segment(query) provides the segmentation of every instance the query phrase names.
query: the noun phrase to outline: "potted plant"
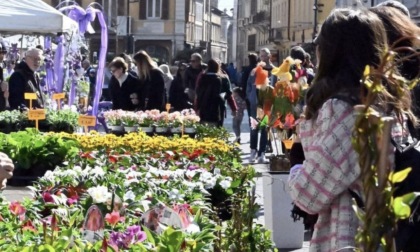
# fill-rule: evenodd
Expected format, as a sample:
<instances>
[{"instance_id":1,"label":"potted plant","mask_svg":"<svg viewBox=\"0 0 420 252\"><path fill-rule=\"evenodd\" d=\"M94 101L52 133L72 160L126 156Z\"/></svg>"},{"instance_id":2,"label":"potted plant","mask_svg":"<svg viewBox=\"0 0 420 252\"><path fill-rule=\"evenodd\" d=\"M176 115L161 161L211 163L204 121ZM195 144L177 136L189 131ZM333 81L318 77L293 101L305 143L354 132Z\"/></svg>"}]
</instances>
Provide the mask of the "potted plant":
<instances>
[{"instance_id":1,"label":"potted plant","mask_svg":"<svg viewBox=\"0 0 420 252\"><path fill-rule=\"evenodd\" d=\"M107 124L107 126L111 131L115 131L120 132L124 131L123 124L122 126L121 114L125 112L122 110L110 110L104 112L104 117Z\"/></svg>"},{"instance_id":2,"label":"potted plant","mask_svg":"<svg viewBox=\"0 0 420 252\"><path fill-rule=\"evenodd\" d=\"M125 111L121 114L121 118L122 124L123 125L126 132L133 132L137 131L139 119L137 113L129 111Z\"/></svg>"},{"instance_id":3,"label":"potted plant","mask_svg":"<svg viewBox=\"0 0 420 252\"><path fill-rule=\"evenodd\" d=\"M152 133L153 131L153 127L154 121L150 113L142 111L138 111L140 112L137 112L138 118L138 123L140 130L146 133Z\"/></svg>"},{"instance_id":4,"label":"potted plant","mask_svg":"<svg viewBox=\"0 0 420 252\"><path fill-rule=\"evenodd\" d=\"M200 117L195 114L194 110L190 109L186 109L188 110L184 110L180 113L183 115L184 131L184 132L189 134L197 132L196 131L196 127L200 120Z\"/></svg>"},{"instance_id":5,"label":"potted plant","mask_svg":"<svg viewBox=\"0 0 420 252\"><path fill-rule=\"evenodd\" d=\"M61 110L53 111L48 111L46 119L47 123L49 126L49 130L55 132L64 132L71 133L75 132L77 127L78 127L78 119L79 115L76 109L76 111L75 111L68 107L66 107Z\"/></svg>"},{"instance_id":6,"label":"potted plant","mask_svg":"<svg viewBox=\"0 0 420 252\"><path fill-rule=\"evenodd\" d=\"M21 119L21 115L20 111L16 110L12 110L14 111L4 111L0 112L0 132L7 133L9 133L13 131L16 131L19 127Z\"/></svg>"},{"instance_id":7,"label":"potted plant","mask_svg":"<svg viewBox=\"0 0 420 252\"><path fill-rule=\"evenodd\" d=\"M182 132L183 122L183 117L180 112L174 112L169 114L169 124L171 133L180 133Z\"/></svg>"},{"instance_id":8,"label":"potted plant","mask_svg":"<svg viewBox=\"0 0 420 252\"><path fill-rule=\"evenodd\" d=\"M166 112L162 112L157 116L155 118L155 129L156 133L165 133L168 131L169 121L169 114Z\"/></svg>"}]
</instances>

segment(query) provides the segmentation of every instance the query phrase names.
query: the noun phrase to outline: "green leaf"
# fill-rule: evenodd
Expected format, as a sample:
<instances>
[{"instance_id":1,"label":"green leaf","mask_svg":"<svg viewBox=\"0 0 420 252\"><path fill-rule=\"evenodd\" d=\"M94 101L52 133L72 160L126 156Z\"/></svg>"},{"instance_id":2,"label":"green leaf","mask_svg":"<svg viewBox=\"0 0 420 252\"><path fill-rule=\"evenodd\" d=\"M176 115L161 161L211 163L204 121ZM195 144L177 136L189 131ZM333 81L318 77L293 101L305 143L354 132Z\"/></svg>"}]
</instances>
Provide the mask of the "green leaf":
<instances>
[{"instance_id":1,"label":"green leaf","mask_svg":"<svg viewBox=\"0 0 420 252\"><path fill-rule=\"evenodd\" d=\"M41 245L38 249L39 252L55 252L55 250L51 245L45 244L43 245Z\"/></svg>"},{"instance_id":2,"label":"green leaf","mask_svg":"<svg viewBox=\"0 0 420 252\"><path fill-rule=\"evenodd\" d=\"M401 182L406 178L411 171L413 169L410 167L395 173L391 173L390 175L390 179L393 184Z\"/></svg>"},{"instance_id":3,"label":"green leaf","mask_svg":"<svg viewBox=\"0 0 420 252\"><path fill-rule=\"evenodd\" d=\"M403 197L396 197L393 202L393 206L394 212L397 217L401 219L405 219L409 217L411 212L410 206L403 201Z\"/></svg>"}]
</instances>

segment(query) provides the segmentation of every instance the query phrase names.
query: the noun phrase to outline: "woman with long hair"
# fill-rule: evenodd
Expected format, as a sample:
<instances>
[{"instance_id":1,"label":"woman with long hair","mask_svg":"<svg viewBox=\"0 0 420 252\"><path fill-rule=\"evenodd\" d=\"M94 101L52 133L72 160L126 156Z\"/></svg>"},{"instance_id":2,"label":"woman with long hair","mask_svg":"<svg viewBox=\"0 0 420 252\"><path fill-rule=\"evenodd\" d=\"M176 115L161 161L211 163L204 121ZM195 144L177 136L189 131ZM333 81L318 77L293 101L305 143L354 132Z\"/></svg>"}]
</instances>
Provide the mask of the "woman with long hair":
<instances>
[{"instance_id":1,"label":"woman with long hair","mask_svg":"<svg viewBox=\"0 0 420 252\"><path fill-rule=\"evenodd\" d=\"M359 221L352 207L352 194L362 195L362 187L359 177L361 173L358 153L353 149L352 142L353 130L357 115L353 108L354 104L360 103L364 94L361 81L366 66L378 67L382 54L387 49L387 36L382 22L377 15L367 10L335 9L326 19L316 40L319 67L314 80L306 95L307 105L304 114L305 118L300 124L300 135L305 157L303 164L295 165L291 170L289 178L290 194L296 205L309 214L318 214L318 218L310 245L310 251L353 251L352 249L339 250L348 247L354 247ZM396 88L390 88L388 84L384 82L384 88L378 96L378 100L375 104L376 108L384 114L392 115L397 119L391 132L398 134L399 138L392 138L397 142L405 141L408 136L406 123L402 118L414 118L410 108L410 94L408 89L398 93Z\"/></svg>"},{"instance_id":2,"label":"woman with long hair","mask_svg":"<svg viewBox=\"0 0 420 252\"><path fill-rule=\"evenodd\" d=\"M165 90L164 81L161 70L159 70L156 63L152 59L145 51L141 50L134 55L133 59L137 67L138 74L141 84L141 88L139 100L139 104L138 108L141 110L149 110L153 109L164 110L166 101L165 100Z\"/></svg>"}]
</instances>

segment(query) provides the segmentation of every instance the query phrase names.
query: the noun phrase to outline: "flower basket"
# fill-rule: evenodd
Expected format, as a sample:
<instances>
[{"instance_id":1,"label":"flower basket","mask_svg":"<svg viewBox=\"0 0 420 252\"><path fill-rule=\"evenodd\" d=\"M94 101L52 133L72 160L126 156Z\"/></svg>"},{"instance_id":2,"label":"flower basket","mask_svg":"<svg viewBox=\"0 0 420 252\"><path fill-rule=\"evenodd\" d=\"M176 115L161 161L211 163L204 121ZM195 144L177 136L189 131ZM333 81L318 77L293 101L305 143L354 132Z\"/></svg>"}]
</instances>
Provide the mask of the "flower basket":
<instances>
[{"instance_id":1,"label":"flower basket","mask_svg":"<svg viewBox=\"0 0 420 252\"><path fill-rule=\"evenodd\" d=\"M153 126L139 126L138 129L143 132L146 133L152 133L154 130Z\"/></svg>"},{"instance_id":2,"label":"flower basket","mask_svg":"<svg viewBox=\"0 0 420 252\"><path fill-rule=\"evenodd\" d=\"M196 128L194 127L185 127L184 129L184 133L189 134L197 133L196 132Z\"/></svg>"},{"instance_id":3,"label":"flower basket","mask_svg":"<svg viewBox=\"0 0 420 252\"><path fill-rule=\"evenodd\" d=\"M168 131L168 127L166 126L156 126L155 131L157 133L167 133Z\"/></svg>"},{"instance_id":4,"label":"flower basket","mask_svg":"<svg viewBox=\"0 0 420 252\"><path fill-rule=\"evenodd\" d=\"M126 131L127 133L130 132L136 132L138 130L138 126L124 126L125 133Z\"/></svg>"},{"instance_id":5,"label":"flower basket","mask_svg":"<svg viewBox=\"0 0 420 252\"><path fill-rule=\"evenodd\" d=\"M124 132L124 126L118 125L111 125L109 126L108 126L111 131L116 132Z\"/></svg>"},{"instance_id":6,"label":"flower basket","mask_svg":"<svg viewBox=\"0 0 420 252\"><path fill-rule=\"evenodd\" d=\"M179 127L171 127L170 130L171 133L181 133L182 131L182 126L177 126Z\"/></svg>"}]
</instances>

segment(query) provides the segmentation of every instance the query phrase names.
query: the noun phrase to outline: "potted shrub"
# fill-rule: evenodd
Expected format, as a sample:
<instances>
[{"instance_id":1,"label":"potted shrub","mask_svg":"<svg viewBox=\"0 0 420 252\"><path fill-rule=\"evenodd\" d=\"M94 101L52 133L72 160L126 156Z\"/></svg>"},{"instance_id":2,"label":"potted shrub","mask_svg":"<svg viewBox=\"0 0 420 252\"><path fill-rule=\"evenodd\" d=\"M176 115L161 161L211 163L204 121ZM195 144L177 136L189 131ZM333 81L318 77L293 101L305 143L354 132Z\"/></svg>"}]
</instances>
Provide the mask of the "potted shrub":
<instances>
[{"instance_id":1,"label":"potted shrub","mask_svg":"<svg viewBox=\"0 0 420 252\"><path fill-rule=\"evenodd\" d=\"M75 132L77 127L78 127L78 120L79 114L71 109L67 107L68 108L63 108L62 110L52 111L48 111L47 115L46 120L49 125L49 130L55 132L64 132L71 133Z\"/></svg>"},{"instance_id":2,"label":"potted shrub","mask_svg":"<svg viewBox=\"0 0 420 252\"><path fill-rule=\"evenodd\" d=\"M153 127L154 121L152 117L148 112L140 111L138 113L137 111L138 119L138 123L140 130L146 133L152 133L153 131Z\"/></svg>"}]
</instances>

